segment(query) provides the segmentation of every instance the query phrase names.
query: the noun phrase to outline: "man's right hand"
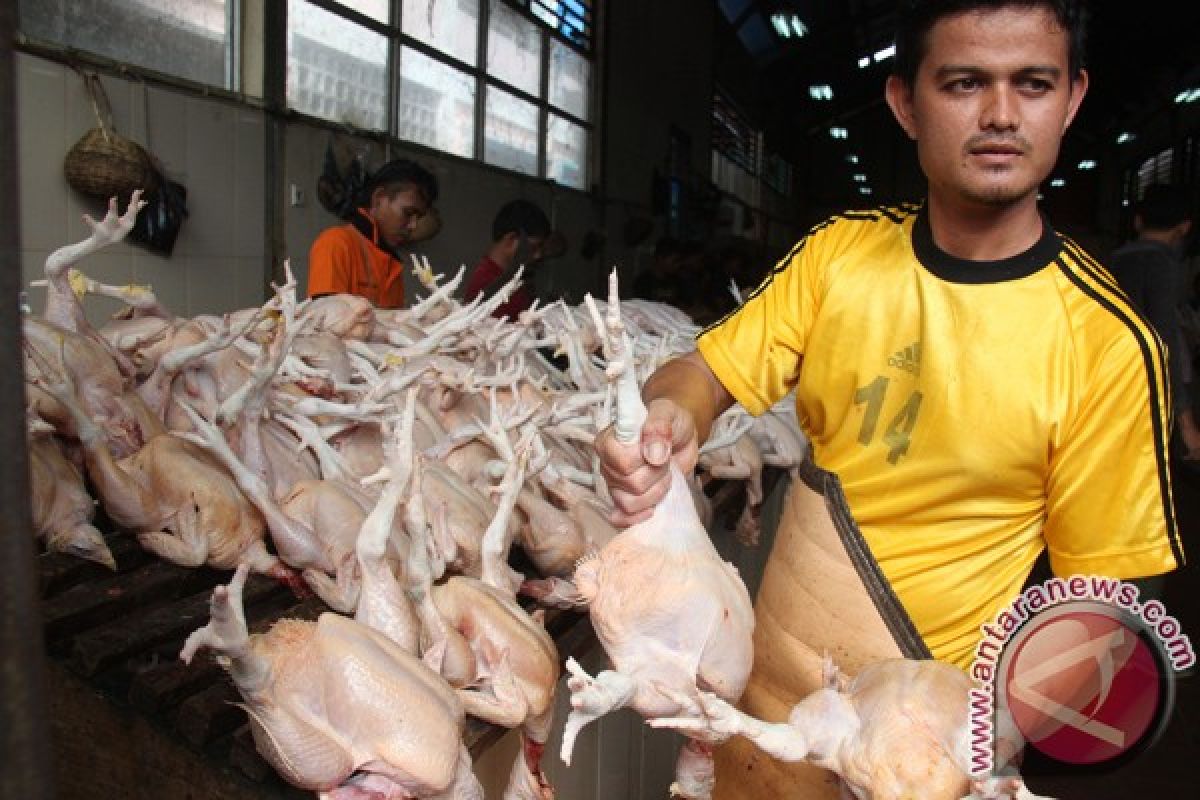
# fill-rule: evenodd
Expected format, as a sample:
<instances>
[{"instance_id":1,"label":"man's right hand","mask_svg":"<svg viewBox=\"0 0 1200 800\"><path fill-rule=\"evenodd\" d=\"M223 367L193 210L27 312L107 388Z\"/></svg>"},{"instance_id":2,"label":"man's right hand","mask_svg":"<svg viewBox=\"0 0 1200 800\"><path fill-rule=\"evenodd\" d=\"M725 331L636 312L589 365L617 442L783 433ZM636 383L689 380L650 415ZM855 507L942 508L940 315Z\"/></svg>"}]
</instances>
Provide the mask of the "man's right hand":
<instances>
[{"instance_id":1,"label":"man's right hand","mask_svg":"<svg viewBox=\"0 0 1200 800\"><path fill-rule=\"evenodd\" d=\"M627 527L649 518L670 487L670 462L674 462L685 475L689 475L695 467L698 456L698 439L696 426L691 414L668 398L657 398L648 404L648 414L638 439L630 444L619 443L611 426L598 435L595 444L602 472L615 506L611 521L619 527Z\"/></svg>"}]
</instances>

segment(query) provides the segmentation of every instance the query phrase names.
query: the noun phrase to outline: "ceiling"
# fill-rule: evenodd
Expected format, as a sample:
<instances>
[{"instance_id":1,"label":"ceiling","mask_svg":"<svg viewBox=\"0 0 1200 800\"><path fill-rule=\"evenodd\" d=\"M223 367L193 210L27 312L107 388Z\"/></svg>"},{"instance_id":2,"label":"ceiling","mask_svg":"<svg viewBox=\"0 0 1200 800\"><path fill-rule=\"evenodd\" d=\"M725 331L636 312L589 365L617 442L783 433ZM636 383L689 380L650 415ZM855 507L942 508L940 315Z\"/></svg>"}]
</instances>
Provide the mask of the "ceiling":
<instances>
[{"instance_id":1,"label":"ceiling","mask_svg":"<svg viewBox=\"0 0 1200 800\"><path fill-rule=\"evenodd\" d=\"M922 190L913 150L883 103L883 85L893 61L888 57L876 62L872 56L892 43L896 0L717 0L726 49L748 63L755 80L742 84L752 96L745 99L747 111L765 131L768 148L784 154L797 164L797 179L815 206L839 206L853 198L870 201L909 198ZM1057 173L1080 186L1098 179L1071 174L1080 160L1093 159L1116 175L1130 163L1171 144L1183 111L1200 110L1200 101L1184 109L1173 101L1180 90L1200 85L1200 2L1093 0L1087 52L1091 89L1064 143ZM834 90L831 101L810 98L808 86L827 84ZM854 175L866 175L874 197L860 197ZM783 13L790 35L784 38L771 23L771 16ZM1139 137L1118 149L1115 137L1124 130ZM845 127L848 136L840 141L829 136L830 126ZM792 17L799 18L806 33L796 38ZM869 67L858 67L862 57L872 58ZM845 160L852 153L860 158L856 166ZM724 71L718 63L718 82Z\"/></svg>"}]
</instances>

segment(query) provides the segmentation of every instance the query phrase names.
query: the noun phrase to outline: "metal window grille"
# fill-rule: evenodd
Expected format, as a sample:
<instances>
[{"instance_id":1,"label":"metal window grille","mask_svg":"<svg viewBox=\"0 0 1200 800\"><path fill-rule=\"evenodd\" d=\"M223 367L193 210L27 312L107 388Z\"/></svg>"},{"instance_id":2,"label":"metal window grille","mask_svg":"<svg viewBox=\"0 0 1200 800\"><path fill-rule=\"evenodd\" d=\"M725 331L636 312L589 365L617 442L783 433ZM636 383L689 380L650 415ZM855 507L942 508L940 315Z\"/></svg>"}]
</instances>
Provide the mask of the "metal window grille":
<instances>
[{"instance_id":1,"label":"metal window grille","mask_svg":"<svg viewBox=\"0 0 1200 800\"><path fill-rule=\"evenodd\" d=\"M757 130L724 93L719 91L714 95L712 125L713 149L753 175L758 175L760 167L760 136Z\"/></svg>"}]
</instances>

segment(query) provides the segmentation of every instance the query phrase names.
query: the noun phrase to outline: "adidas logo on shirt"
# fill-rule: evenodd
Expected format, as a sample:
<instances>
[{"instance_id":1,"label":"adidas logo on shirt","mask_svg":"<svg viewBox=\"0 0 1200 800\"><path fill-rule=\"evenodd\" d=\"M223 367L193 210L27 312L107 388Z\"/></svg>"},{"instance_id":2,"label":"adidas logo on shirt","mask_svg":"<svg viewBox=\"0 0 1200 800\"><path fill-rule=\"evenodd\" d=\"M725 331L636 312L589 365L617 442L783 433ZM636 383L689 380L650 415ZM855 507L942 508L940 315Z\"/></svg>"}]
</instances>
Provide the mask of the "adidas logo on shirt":
<instances>
[{"instance_id":1,"label":"adidas logo on shirt","mask_svg":"<svg viewBox=\"0 0 1200 800\"><path fill-rule=\"evenodd\" d=\"M918 341L898 351L891 356L888 361L889 366L895 367L909 372L914 375L919 374L920 362L920 342Z\"/></svg>"}]
</instances>

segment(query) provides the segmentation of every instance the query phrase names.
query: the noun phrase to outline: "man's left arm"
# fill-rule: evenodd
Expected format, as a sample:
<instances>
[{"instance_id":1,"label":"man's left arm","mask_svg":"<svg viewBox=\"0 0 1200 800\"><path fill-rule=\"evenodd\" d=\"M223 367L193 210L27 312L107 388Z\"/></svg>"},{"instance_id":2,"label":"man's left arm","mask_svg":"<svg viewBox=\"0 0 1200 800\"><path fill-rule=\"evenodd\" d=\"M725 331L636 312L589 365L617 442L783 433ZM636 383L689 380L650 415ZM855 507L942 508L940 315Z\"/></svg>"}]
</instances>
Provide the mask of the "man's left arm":
<instances>
[{"instance_id":1,"label":"man's left arm","mask_svg":"<svg viewBox=\"0 0 1200 800\"><path fill-rule=\"evenodd\" d=\"M1185 561L1173 511L1168 453L1169 419L1166 368L1153 340L1130 335L1119 338L1088 368L1089 374L1082 380L1072 419L1065 420L1052 445L1047 486L1047 516L1045 534L1055 575L1094 574L1126 579L1158 575L1180 567Z\"/></svg>"}]
</instances>

